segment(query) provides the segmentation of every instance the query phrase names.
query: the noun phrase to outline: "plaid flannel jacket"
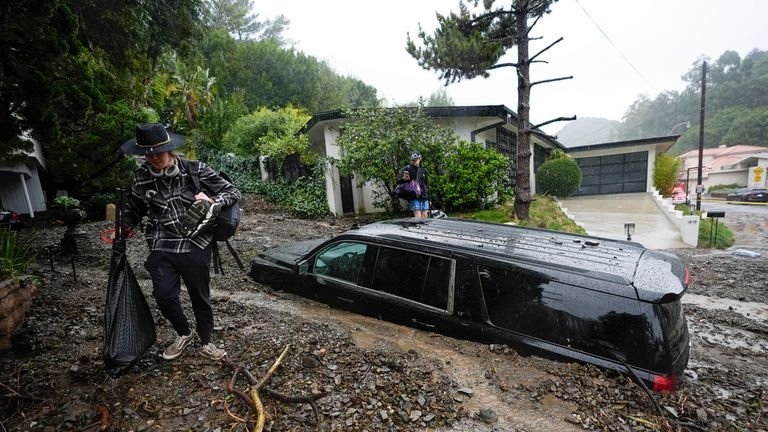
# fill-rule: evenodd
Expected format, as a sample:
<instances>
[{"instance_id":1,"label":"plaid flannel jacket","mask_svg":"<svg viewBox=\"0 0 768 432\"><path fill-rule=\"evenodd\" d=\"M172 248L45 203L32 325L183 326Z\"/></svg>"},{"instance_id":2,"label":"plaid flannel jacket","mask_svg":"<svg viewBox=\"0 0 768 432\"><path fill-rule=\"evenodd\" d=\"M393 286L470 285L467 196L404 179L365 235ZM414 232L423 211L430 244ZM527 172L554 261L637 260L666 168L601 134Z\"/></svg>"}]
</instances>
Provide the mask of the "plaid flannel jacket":
<instances>
[{"instance_id":1,"label":"plaid flannel jacket","mask_svg":"<svg viewBox=\"0 0 768 432\"><path fill-rule=\"evenodd\" d=\"M195 199L196 190L192 179L186 169L193 169L194 164L182 164L180 157L176 155L176 164L181 171L176 177L155 177L149 171L149 165L147 161L134 172L124 215L126 226L135 227L145 215L149 220L145 230L145 236L151 252L156 250L174 253L190 253L192 243L203 250L212 242L212 233L205 232L191 239L185 238L179 234L181 226L180 219ZM200 188L215 202L225 206L230 205L238 201L242 195L236 187L219 176L206 163L198 162L198 173Z\"/></svg>"}]
</instances>

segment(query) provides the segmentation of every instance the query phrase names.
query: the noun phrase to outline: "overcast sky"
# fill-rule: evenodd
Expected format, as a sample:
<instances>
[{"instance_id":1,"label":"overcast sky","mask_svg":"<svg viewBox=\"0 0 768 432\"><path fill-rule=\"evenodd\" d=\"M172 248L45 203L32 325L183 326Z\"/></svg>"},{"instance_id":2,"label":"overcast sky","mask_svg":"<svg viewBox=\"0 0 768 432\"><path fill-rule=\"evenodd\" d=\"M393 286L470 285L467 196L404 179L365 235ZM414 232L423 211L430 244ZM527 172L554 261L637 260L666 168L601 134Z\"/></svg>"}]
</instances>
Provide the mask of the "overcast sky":
<instances>
[{"instance_id":1,"label":"overcast sky","mask_svg":"<svg viewBox=\"0 0 768 432\"><path fill-rule=\"evenodd\" d=\"M628 107L642 93L652 98L664 90L682 90L685 84L680 78L702 54L715 61L725 50L736 50L742 57L753 49L768 50L768 1L760 0L560 0L536 26L534 35L544 38L530 43L532 55L560 37L565 39L540 57L549 63L532 65L533 81L572 75L574 79L537 86L532 90L531 112L534 125L559 116L598 117L620 120ZM445 13L458 10L458 1L448 0L255 0L255 8L261 19L283 14L291 21L285 36L294 42L294 48L325 61L339 74L357 78L375 87L388 104L404 104L429 95L443 85L435 72L421 69L405 49L407 32L414 38L420 25L430 33L436 24L435 12ZM516 111L516 82L514 69L504 68L492 72L489 79L478 78L449 85L446 89L457 105L490 105L503 104ZM547 133L555 134L565 123L557 123L543 128ZM516 61L516 52L511 50L508 61Z\"/></svg>"}]
</instances>

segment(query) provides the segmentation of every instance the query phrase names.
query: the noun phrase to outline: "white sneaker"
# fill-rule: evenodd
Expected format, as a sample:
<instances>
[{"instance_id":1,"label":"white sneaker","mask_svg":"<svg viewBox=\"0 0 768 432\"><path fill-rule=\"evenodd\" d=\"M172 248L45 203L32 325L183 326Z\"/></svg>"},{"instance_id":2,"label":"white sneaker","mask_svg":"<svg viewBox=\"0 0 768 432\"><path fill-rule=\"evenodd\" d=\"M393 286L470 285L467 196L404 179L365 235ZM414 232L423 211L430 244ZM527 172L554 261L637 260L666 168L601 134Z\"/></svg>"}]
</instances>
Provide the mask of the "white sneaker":
<instances>
[{"instance_id":1,"label":"white sneaker","mask_svg":"<svg viewBox=\"0 0 768 432\"><path fill-rule=\"evenodd\" d=\"M213 360L220 360L227 356L226 351L222 349L217 347L212 343L208 343L201 348L200 353L203 356Z\"/></svg>"},{"instance_id":2,"label":"white sneaker","mask_svg":"<svg viewBox=\"0 0 768 432\"><path fill-rule=\"evenodd\" d=\"M183 335L177 336L176 340L163 351L162 357L167 360L172 360L178 358L183 352L186 347L192 342L193 336L191 331L189 335Z\"/></svg>"}]
</instances>

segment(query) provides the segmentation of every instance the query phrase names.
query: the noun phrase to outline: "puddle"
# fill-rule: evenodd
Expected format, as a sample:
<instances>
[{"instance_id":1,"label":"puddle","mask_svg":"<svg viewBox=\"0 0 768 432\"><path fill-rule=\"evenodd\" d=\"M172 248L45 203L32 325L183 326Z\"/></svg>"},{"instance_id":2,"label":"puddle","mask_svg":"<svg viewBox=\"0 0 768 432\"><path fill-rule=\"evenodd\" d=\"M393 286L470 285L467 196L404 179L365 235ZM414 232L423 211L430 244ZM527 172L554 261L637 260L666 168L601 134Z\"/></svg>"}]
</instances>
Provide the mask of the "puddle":
<instances>
[{"instance_id":1,"label":"puddle","mask_svg":"<svg viewBox=\"0 0 768 432\"><path fill-rule=\"evenodd\" d=\"M764 322L768 322L768 304L764 303L750 302L740 301L732 299L691 294L685 294L682 298L682 303L694 305L709 310L729 310L740 314L747 318Z\"/></svg>"}]
</instances>

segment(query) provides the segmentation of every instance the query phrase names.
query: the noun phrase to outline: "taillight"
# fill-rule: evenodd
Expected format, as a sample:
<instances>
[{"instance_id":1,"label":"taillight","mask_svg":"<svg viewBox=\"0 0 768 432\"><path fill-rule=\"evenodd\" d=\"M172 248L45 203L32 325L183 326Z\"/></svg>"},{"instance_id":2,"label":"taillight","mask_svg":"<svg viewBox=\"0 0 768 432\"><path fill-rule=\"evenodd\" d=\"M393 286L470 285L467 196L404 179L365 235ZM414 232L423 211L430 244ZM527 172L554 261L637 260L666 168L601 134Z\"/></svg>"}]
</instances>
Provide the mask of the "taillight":
<instances>
[{"instance_id":1,"label":"taillight","mask_svg":"<svg viewBox=\"0 0 768 432\"><path fill-rule=\"evenodd\" d=\"M674 391L676 386L676 380L673 374L669 376L653 376L653 392L661 392L670 393Z\"/></svg>"},{"instance_id":2,"label":"taillight","mask_svg":"<svg viewBox=\"0 0 768 432\"><path fill-rule=\"evenodd\" d=\"M685 266L684 283L685 287L689 287L688 286L690 282L690 272L688 268L686 267Z\"/></svg>"},{"instance_id":3,"label":"taillight","mask_svg":"<svg viewBox=\"0 0 768 432\"><path fill-rule=\"evenodd\" d=\"M18 215L14 212L11 212L10 219L12 221L16 221L18 219Z\"/></svg>"}]
</instances>

